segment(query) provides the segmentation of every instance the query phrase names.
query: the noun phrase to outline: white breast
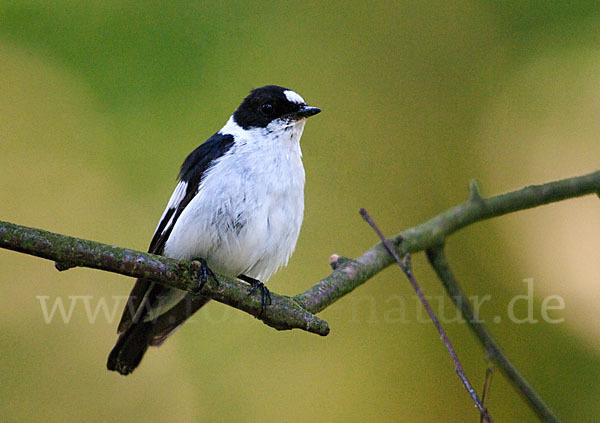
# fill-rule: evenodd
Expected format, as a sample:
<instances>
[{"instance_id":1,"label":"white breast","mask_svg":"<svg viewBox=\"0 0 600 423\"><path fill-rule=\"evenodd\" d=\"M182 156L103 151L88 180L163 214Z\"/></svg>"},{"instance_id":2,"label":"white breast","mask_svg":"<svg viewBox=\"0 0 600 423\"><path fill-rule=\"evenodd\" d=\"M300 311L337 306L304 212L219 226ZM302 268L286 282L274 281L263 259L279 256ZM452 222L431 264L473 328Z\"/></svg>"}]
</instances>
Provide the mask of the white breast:
<instances>
[{"instance_id":1,"label":"white breast","mask_svg":"<svg viewBox=\"0 0 600 423\"><path fill-rule=\"evenodd\" d=\"M280 267L286 264L295 247L303 218L304 202L303 194L305 179L299 143L305 121L281 128L275 122L264 129L243 130L231 119L220 132L234 134L235 142L231 149L207 172L197 194L183 211L165 245L164 253L169 257L191 259L199 257L204 258L213 271L235 277L241 273L264 282Z\"/></svg>"}]
</instances>

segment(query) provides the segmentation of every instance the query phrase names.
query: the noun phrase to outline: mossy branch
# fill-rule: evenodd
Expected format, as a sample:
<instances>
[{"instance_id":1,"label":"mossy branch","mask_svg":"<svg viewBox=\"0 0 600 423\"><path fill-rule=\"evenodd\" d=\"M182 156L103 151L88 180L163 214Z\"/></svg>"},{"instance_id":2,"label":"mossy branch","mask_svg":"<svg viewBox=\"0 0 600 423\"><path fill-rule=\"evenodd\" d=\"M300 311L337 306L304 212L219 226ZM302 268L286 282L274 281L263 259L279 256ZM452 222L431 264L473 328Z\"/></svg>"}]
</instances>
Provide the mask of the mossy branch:
<instances>
[{"instance_id":1,"label":"mossy branch","mask_svg":"<svg viewBox=\"0 0 600 423\"><path fill-rule=\"evenodd\" d=\"M143 278L187 291L193 291L198 287L196 274L199 262L180 261L165 257L54 233L39 229L21 226L6 222L0 222L0 247L9 249L55 261L57 269L61 271L74 267L88 267L112 272L138 278ZM280 330L298 328L322 335L328 335L329 325L303 308L291 298L272 293L270 304L260 316L261 320L268 325ZM256 316L261 313L261 300L259 294L248 296L248 285L235 279L218 274L219 282L210 279L198 293Z\"/></svg>"},{"instance_id":2,"label":"mossy branch","mask_svg":"<svg viewBox=\"0 0 600 423\"><path fill-rule=\"evenodd\" d=\"M56 261L58 270L63 270L76 266L95 268L134 277L141 277L184 290L192 291L196 286L196 264L49 232L0 221L0 247ZM477 182L471 182L469 197L467 201L440 214L424 223L408 229L389 239L399 256L426 250L430 250L430 255L443 245L447 237L461 228L479 221L538 206L584 195L600 193L600 171L589 174L525 188L505 194L486 198L482 197ZM327 323L314 315L352 291L392 263L393 259L381 242L354 260L335 256L332 262L333 272L306 291L293 297L289 297L272 294L272 303L259 318L268 325L278 329L299 328L325 336L329 331ZM220 275L220 284L210 280L202 289L201 294L249 313L258 317L261 307L259 295L247 296L248 285L234 279ZM528 385L517 371L508 377L517 390L529 399L536 394L523 388ZM545 410L535 409L542 406L544 402L528 401L538 415L543 416ZM508 375L506 367L497 361L502 371ZM480 336L485 348L489 351L489 344ZM467 321L469 313L461 309ZM558 421L552 416L546 421ZM517 379L526 383L516 383Z\"/></svg>"}]
</instances>

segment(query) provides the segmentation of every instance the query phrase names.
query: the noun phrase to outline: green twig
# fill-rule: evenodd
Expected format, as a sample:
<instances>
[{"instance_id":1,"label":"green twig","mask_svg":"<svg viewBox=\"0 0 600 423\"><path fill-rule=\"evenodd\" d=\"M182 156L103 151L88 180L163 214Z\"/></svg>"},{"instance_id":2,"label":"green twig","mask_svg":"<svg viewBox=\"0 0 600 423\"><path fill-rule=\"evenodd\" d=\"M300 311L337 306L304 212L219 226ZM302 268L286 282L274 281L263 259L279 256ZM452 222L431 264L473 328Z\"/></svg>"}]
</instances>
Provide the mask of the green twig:
<instances>
[{"instance_id":1,"label":"green twig","mask_svg":"<svg viewBox=\"0 0 600 423\"><path fill-rule=\"evenodd\" d=\"M471 194L469 200L444 212L421 224L408 229L388 240L397 248L398 255L402 257L407 253L414 253L443 244L446 237L466 226L483 220L542 205L600 192L600 170L589 174L548 183L543 185L529 186L519 190L483 199L476 184L471 184ZM340 265L332 264L335 268L332 274L323 279L303 293L297 295L293 298L307 310L316 313L322 310L337 300L355 289L395 261L387 252L383 244L379 243L355 259L344 259Z\"/></svg>"}]
</instances>

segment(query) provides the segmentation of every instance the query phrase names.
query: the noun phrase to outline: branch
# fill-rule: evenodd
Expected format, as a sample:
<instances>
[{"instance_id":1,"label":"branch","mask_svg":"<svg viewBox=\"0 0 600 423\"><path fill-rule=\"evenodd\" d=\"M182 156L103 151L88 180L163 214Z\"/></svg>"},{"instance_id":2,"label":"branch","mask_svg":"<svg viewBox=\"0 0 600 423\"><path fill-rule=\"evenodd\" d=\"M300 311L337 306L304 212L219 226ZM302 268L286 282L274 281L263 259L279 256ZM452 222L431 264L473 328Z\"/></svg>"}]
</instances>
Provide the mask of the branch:
<instances>
[{"instance_id":1,"label":"branch","mask_svg":"<svg viewBox=\"0 0 600 423\"><path fill-rule=\"evenodd\" d=\"M93 268L134 277L148 279L165 285L196 293L197 283L196 271L199 267L197 262L180 261L157 255L116 247L101 243L67 236L37 229L0 221L0 247L56 261L57 270L64 270L77 266ZM291 298L271 293L271 303L259 317L264 323L279 330L297 328L322 335L327 335L329 331L328 324L304 309ZM209 280L198 294L209 297L258 317L261 311L261 302L260 295L248 296L248 285L235 279L218 274L219 282Z\"/></svg>"},{"instance_id":2,"label":"branch","mask_svg":"<svg viewBox=\"0 0 600 423\"><path fill-rule=\"evenodd\" d=\"M433 251L444 244L445 238L464 227L479 221L538 206L595 193L600 197L600 170L586 175L561 180L541 185L529 186L519 190L483 199L476 181L471 181L469 199L464 203L453 207L422 224L408 229L388 240L395 247L397 255L401 257L407 254L427 250ZM354 260L343 258L333 262L334 272L306 291L293 298L301 305L314 313L320 311L362 284L392 263L394 260L381 242ZM554 422L559 421L504 354L492 356L514 387L527 401L530 406L543 421ZM495 343L495 352L501 351L499 347L482 325L474 329L488 352L491 340ZM479 336L482 329L486 331L487 336ZM468 314L464 314L465 320L472 321ZM461 304L469 304L465 301Z\"/></svg>"},{"instance_id":3,"label":"branch","mask_svg":"<svg viewBox=\"0 0 600 423\"><path fill-rule=\"evenodd\" d=\"M396 249L397 254L401 257L408 253L414 253L443 244L447 237L462 228L476 222L518 211L568 199L600 192L600 170L583 176L570 178L535 186L529 186L519 190L483 199L475 182L471 182L470 198L464 203L449 209L426 222L408 229L388 239ZM388 253L383 244L379 243L354 260L345 258L333 262L334 272L303 293L293 297L296 302L313 313L317 313L356 288L394 262L392 256Z\"/></svg>"},{"instance_id":4,"label":"branch","mask_svg":"<svg viewBox=\"0 0 600 423\"><path fill-rule=\"evenodd\" d=\"M476 315L470 302L453 275L445 256L443 246L429 248L426 253L429 262L442 282L449 296L481 343L484 347L488 358L496 364L542 421L547 422L559 422L557 418L536 392L529 384L503 352L499 345Z\"/></svg>"},{"instance_id":5,"label":"branch","mask_svg":"<svg viewBox=\"0 0 600 423\"><path fill-rule=\"evenodd\" d=\"M56 261L58 270L76 266L96 268L135 277L142 277L167 285L190 291L196 287L195 264L131 250L125 249L0 221L0 247L10 249ZM483 199L475 182L471 183L469 199L464 203L449 209L420 225L410 228L388 240L400 256L441 246L449 235L466 226L486 219L567 199L595 193L600 196L600 171L589 174L535 186ZM380 242L356 259L337 258L332 262L333 272L303 293L291 298L272 294L272 302L260 318L267 324L277 329L299 328L323 335L329 332L328 324L312 314L317 313L352 291L392 263L393 259ZM220 275L221 284L210 280L199 293L257 316L260 312L261 305L258 295L247 297L247 284ZM521 387L514 385L524 395L528 395Z\"/></svg>"}]
</instances>

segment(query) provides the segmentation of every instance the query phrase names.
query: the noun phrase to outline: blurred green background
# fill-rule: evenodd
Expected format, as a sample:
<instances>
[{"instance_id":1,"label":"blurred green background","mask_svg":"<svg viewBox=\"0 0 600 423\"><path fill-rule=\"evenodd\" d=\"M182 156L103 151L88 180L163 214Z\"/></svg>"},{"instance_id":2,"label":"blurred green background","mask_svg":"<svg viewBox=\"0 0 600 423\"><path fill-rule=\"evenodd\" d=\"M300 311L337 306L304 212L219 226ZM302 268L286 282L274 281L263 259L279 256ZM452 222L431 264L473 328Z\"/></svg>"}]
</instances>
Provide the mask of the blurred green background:
<instances>
[{"instance_id":1,"label":"blurred green background","mask_svg":"<svg viewBox=\"0 0 600 423\"><path fill-rule=\"evenodd\" d=\"M269 288L279 293L295 295L329 274L328 257L333 253L355 257L375 243L376 237L356 212L365 206L389 236L466 199L468 180L478 178L486 195L593 171L600 167L600 4L590 1L471 1L321 2L69 1L1 0L0 11L0 219L144 251L174 186L178 167L187 154L220 127L251 88L275 83L294 89L324 112L308 122L302 142L307 179L305 219L297 250L288 267L269 280ZM298 331L278 333L245 314L216 303L209 304L160 348L150 350L139 369L127 379L105 370L105 359L115 340L116 321L99 314L91 324L81 296L88 296L91 312L104 299L110 312L118 314L134 280L85 268L58 273L51 262L3 250L0 254L0 374L0 419L4 421L188 421L475 422L479 419L431 323L422 323L412 290L397 269L390 268L321 313L333 330L324 338ZM594 421L600 412L600 328L596 311L600 296L600 203L590 196L477 224L450 237L448 257L468 294L492 298L481 306L481 316L518 367L564 422ZM534 422L536 418L498 371L493 380L489 406L497 422ZM487 365L484 353L464 323L448 321L445 325L469 376L480 391ZM449 320L455 313L434 275L421 254L414 257L416 275L438 311ZM524 278L534 279L534 323L515 324L506 315L513 296L527 294ZM46 296L49 309L58 297L66 306L78 295L68 324L57 314L46 324L39 296ZM540 306L548 295L562 296L566 308L549 312L563 323L551 324L541 319ZM527 316L527 301L517 301L516 316Z\"/></svg>"}]
</instances>

